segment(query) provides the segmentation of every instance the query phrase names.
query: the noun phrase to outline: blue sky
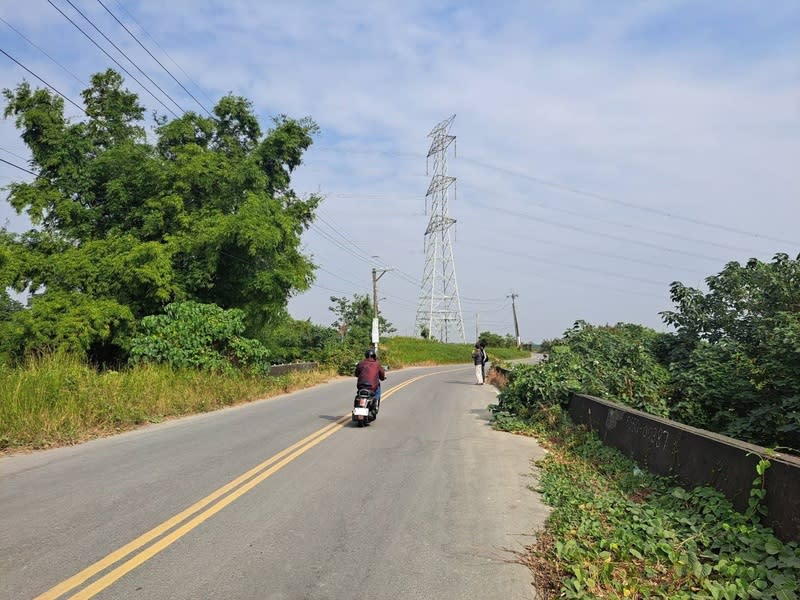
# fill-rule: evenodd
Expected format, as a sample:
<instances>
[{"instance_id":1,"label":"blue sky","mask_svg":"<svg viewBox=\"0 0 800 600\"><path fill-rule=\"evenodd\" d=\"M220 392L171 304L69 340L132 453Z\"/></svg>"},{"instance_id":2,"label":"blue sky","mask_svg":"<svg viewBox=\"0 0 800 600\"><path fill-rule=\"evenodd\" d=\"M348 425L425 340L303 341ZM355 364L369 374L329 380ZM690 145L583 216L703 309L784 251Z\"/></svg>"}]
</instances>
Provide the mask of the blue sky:
<instances>
[{"instance_id":1,"label":"blue sky","mask_svg":"<svg viewBox=\"0 0 800 600\"><path fill-rule=\"evenodd\" d=\"M412 333L424 257L427 134L436 123L453 113L458 155L449 157L450 174L458 177L458 195L450 200L450 215L456 219L454 250L465 329L472 338L476 326L504 334L514 331L509 296L515 291L522 338L535 341L559 335L578 318L594 323L636 322L663 329L657 312L670 308L668 289L674 279L696 287L730 260L768 259L776 252L799 253L800 179L800 2L585 2L288 2L107 0L107 4L206 106L229 91L251 98L265 125L272 114L311 115L323 130L294 179L296 191L324 193L319 222L304 237L305 248L321 267L314 289L290 301L293 316L331 323L329 296L370 292L372 264L393 269L380 280L381 309L402 333ZM4 3L0 15L82 80L113 64L45 0ZM118 27L96 0L71 0L188 111L200 108ZM76 101L82 85L0 22L0 46ZM21 163L28 155L11 121L0 122L0 157ZM27 74L0 55L2 87L13 86ZM52 0L103 44L108 46L64 0ZM27 225L3 203L0 218L16 231ZM150 111L161 108L132 81L127 81ZM200 87L196 88L152 42L154 38ZM0 165L0 184L25 175Z\"/></svg>"}]
</instances>

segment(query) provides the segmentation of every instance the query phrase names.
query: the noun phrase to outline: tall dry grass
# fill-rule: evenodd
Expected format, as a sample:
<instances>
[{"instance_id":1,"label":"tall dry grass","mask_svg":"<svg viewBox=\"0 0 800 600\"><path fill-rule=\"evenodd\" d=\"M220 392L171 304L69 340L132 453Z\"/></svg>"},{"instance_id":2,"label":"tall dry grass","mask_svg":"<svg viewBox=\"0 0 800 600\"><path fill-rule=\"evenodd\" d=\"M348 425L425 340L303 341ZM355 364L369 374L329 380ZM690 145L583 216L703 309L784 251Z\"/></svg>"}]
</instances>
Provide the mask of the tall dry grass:
<instances>
[{"instance_id":1,"label":"tall dry grass","mask_svg":"<svg viewBox=\"0 0 800 600\"><path fill-rule=\"evenodd\" d=\"M175 370L161 365L145 365L118 372L113 371L97 372L79 359L69 355L53 355L30 360L19 368L0 367L0 449L7 450L46 447L71 444L177 416L208 411L240 403L268 397L313 385L331 378L335 374L328 370L292 373L276 377L260 377L239 373L231 375L188 370Z\"/></svg>"}]
</instances>

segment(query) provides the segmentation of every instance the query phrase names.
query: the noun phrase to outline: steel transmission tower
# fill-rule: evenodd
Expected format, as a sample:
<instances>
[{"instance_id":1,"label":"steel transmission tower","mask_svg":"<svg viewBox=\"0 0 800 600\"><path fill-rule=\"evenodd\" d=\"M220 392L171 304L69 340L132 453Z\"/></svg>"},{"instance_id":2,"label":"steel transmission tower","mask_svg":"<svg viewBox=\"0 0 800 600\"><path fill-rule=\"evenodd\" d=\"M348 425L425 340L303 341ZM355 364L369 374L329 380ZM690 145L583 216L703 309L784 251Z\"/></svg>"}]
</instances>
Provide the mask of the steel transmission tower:
<instances>
[{"instance_id":1,"label":"steel transmission tower","mask_svg":"<svg viewBox=\"0 0 800 600\"><path fill-rule=\"evenodd\" d=\"M425 263L416 318L416 329L418 334L427 330L429 337L448 342L452 331L454 340L466 342L464 330L461 305L458 290L450 229L457 221L448 215L448 198L456 178L447 175L447 149L456 138L449 131L455 116L454 114L434 127L427 137L432 138L427 160L433 159L433 174L426 196L426 210L429 197L431 210L429 222L424 237Z\"/></svg>"}]
</instances>

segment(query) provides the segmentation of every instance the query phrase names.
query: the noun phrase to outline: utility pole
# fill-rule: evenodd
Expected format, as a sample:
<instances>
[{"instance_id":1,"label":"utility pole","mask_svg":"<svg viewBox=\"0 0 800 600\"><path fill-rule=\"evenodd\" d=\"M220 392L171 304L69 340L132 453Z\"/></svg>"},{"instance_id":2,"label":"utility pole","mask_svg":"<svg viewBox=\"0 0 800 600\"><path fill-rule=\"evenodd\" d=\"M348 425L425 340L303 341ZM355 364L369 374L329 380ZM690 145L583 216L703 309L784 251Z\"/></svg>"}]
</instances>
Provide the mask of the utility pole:
<instances>
[{"instance_id":1,"label":"utility pole","mask_svg":"<svg viewBox=\"0 0 800 600\"><path fill-rule=\"evenodd\" d=\"M515 305L515 298L519 296L513 292L512 292L510 296L506 296L511 298L512 302L512 310L514 322L517 347L518 349L521 345L521 342L518 323L516 310Z\"/></svg>"},{"instance_id":2,"label":"utility pole","mask_svg":"<svg viewBox=\"0 0 800 600\"><path fill-rule=\"evenodd\" d=\"M479 336L478 313L475 313L475 336L476 344L479 340Z\"/></svg>"},{"instance_id":3,"label":"utility pole","mask_svg":"<svg viewBox=\"0 0 800 600\"><path fill-rule=\"evenodd\" d=\"M372 329L372 343L377 354L379 341L379 317L378 294L377 284L379 279L387 272L392 269L378 269L373 266L372 271L373 299L373 305L374 313ZM377 274L379 270L381 274Z\"/></svg>"}]
</instances>

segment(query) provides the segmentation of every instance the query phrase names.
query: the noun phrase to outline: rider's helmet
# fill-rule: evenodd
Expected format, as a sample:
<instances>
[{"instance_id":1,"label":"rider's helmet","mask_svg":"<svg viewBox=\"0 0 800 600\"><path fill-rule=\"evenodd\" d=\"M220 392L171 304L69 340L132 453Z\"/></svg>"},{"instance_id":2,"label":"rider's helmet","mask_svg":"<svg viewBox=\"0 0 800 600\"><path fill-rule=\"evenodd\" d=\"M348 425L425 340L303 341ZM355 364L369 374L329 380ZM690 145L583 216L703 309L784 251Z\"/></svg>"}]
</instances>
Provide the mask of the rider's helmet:
<instances>
[{"instance_id":1,"label":"rider's helmet","mask_svg":"<svg viewBox=\"0 0 800 600\"><path fill-rule=\"evenodd\" d=\"M365 354L365 358L376 358L376 353L374 349L370 348L371 349L366 350Z\"/></svg>"}]
</instances>

